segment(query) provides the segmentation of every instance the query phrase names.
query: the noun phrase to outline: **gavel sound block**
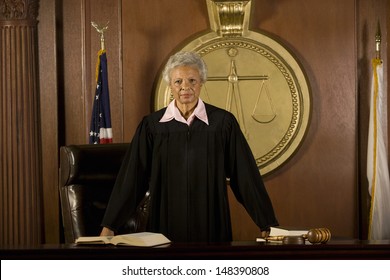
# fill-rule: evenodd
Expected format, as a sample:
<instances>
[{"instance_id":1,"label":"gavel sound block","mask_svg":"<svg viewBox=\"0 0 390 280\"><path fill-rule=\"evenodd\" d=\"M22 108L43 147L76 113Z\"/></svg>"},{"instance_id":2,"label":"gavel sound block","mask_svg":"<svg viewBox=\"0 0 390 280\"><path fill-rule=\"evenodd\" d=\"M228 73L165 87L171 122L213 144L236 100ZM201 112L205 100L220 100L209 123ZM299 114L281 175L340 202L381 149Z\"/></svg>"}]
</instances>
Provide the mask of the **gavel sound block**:
<instances>
[{"instance_id":1,"label":"gavel sound block","mask_svg":"<svg viewBox=\"0 0 390 280\"><path fill-rule=\"evenodd\" d=\"M328 242L331 238L331 233L329 229L325 228L316 228L314 229L310 229L307 234L299 235L301 236L270 236L266 238L266 241L282 241L283 244L305 244L305 240L308 240L310 243L315 244L324 244Z\"/></svg>"}]
</instances>

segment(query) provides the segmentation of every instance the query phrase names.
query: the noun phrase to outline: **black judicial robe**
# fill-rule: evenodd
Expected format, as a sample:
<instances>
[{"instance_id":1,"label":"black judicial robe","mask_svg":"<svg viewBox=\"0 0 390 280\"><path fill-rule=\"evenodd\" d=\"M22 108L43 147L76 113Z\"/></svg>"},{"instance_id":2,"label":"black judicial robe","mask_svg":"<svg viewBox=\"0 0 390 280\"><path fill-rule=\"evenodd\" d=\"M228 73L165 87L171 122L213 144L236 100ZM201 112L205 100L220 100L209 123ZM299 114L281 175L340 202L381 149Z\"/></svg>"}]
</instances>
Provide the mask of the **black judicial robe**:
<instances>
[{"instance_id":1,"label":"black judicial robe","mask_svg":"<svg viewBox=\"0 0 390 280\"><path fill-rule=\"evenodd\" d=\"M112 193L102 224L115 231L126 221L135 210L148 189L151 196L148 226L148 231L161 232L173 241L186 242L196 241L217 242L232 241L232 235L226 178L230 178L230 185L236 198L245 208L256 224L262 229L278 224L274 214L273 208L249 146L235 118L231 113L206 103L209 125L196 118L190 126L174 120L167 122L159 122L165 112L165 108L144 117L137 129L124 160Z\"/></svg>"}]
</instances>

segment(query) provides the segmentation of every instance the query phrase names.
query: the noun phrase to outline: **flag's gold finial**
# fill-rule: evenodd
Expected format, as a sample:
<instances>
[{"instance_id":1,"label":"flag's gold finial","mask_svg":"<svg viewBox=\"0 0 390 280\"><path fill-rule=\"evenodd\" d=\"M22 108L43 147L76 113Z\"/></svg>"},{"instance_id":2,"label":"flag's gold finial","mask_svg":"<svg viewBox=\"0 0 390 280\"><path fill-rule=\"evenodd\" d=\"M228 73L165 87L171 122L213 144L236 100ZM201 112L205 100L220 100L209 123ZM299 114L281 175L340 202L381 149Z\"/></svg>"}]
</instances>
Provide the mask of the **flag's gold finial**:
<instances>
[{"instance_id":1,"label":"flag's gold finial","mask_svg":"<svg viewBox=\"0 0 390 280\"><path fill-rule=\"evenodd\" d=\"M105 42L104 33L108 28L108 23L110 22L107 22L105 26L100 26L96 23L95 22L91 22L91 25L95 28L98 33L100 33L101 45L101 50L105 50Z\"/></svg>"},{"instance_id":2,"label":"flag's gold finial","mask_svg":"<svg viewBox=\"0 0 390 280\"><path fill-rule=\"evenodd\" d=\"M381 35L380 24L378 20L377 31L375 37L376 46L375 49L376 55L376 59L381 59L381 51L380 47L381 43Z\"/></svg>"}]
</instances>

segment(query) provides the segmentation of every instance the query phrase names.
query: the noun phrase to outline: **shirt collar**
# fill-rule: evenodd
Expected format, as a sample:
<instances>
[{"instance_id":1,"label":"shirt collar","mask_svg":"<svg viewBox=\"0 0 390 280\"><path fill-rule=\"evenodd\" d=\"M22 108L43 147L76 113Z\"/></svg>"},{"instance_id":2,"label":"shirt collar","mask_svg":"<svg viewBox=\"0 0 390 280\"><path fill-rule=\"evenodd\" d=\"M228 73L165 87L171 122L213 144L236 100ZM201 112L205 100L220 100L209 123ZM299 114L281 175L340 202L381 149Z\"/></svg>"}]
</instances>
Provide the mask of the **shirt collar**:
<instances>
[{"instance_id":1,"label":"shirt collar","mask_svg":"<svg viewBox=\"0 0 390 280\"><path fill-rule=\"evenodd\" d=\"M208 118L204 102L199 98L198 103L194 111L188 119L186 121L184 118L180 113L179 109L177 108L175 104L175 100L171 101L167 107L167 108L163 116L160 120L160 122L167 122L173 119L180 122L185 123L188 125L190 125L196 116L199 120L200 120L204 122L205 124L209 125Z\"/></svg>"}]
</instances>

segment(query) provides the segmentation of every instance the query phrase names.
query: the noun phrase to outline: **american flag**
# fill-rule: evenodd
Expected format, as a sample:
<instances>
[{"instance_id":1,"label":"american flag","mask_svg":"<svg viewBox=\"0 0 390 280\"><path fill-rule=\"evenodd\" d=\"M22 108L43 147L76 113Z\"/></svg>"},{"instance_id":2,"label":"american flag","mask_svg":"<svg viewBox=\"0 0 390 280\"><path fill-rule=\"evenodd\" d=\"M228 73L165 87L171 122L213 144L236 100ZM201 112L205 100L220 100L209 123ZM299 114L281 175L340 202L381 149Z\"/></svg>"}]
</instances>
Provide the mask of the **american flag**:
<instances>
[{"instance_id":1,"label":"american flag","mask_svg":"<svg viewBox=\"0 0 390 280\"><path fill-rule=\"evenodd\" d=\"M105 50L100 50L98 54L98 58L96 70L97 78L97 83L94 102L93 107L90 130L89 135L89 144L97 144L112 143L113 138L111 122L110 103L108 81L107 61L106 54Z\"/></svg>"}]
</instances>

